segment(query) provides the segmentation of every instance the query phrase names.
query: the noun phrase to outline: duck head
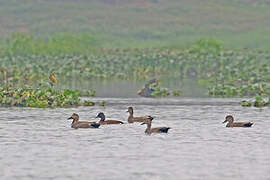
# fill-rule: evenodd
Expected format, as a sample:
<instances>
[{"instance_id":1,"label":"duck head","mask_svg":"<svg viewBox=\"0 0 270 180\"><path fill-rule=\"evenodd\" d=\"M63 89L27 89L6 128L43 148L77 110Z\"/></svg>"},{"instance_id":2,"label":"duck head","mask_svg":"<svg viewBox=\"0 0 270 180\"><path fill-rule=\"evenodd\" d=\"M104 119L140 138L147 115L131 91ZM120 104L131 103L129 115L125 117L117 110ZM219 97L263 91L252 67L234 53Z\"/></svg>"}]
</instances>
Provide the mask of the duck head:
<instances>
[{"instance_id":1,"label":"duck head","mask_svg":"<svg viewBox=\"0 0 270 180\"><path fill-rule=\"evenodd\" d=\"M228 123L232 123L234 120L234 119L232 115L228 115L227 117L226 115L225 121L222 123L230 122Z\"/></svg>"},{"instance_id":2,"label":"duck head","mask_svg":"<svg viewBox=\"0 0 270 180\"><path fill-rule=\"evenodd\" d=\"M128 112L131 114L133 114L133 107L128 107L127 113Z\"/></svg>"},{"instance_id":3,"label":"duck head","mask_svg":"<svg viewBox=\"0 0 270 180\"><path fill-rule=\"evenodd\" d=\"M79 115L75 113L73 113L71 117L67 118L69 119L67 120L72 119L75 121L78 121L79 119Z\"/></svg>"},{"instance_id":4,"label":"duck head","mask_svg":"<svg viewBox=\"0 0 270 180\"><path fill-rule=\"evenodd\" d=\"M101 118L101 121L104 121L105 120L105 116L104 113L100 112L96 117L97 118Z\"/></svg>"},{"instance_id":5,"label":"duck head","mask_svg":"<svg viewBox=\"0 0 270 180\"><path fill-rule=\"evenodd\" d=\"M147 124L151 124L153 119L154 119L154 118L150 116L149 115L145 121L144 119L144 121L141 125Z\"/></svg>"}]
</instances>

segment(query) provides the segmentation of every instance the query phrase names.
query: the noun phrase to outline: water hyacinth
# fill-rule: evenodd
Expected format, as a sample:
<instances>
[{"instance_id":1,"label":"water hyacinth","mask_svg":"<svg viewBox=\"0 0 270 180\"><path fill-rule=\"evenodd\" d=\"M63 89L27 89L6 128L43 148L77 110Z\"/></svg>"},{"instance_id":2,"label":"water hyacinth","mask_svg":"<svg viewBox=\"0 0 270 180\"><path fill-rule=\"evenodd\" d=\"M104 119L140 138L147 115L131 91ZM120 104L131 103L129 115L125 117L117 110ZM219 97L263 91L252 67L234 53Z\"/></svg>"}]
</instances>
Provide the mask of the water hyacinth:
<instances>
[{"instance_id":1,"label":"water hyacinth","mask_svg":"<svg viewBox=\"0 0 270 180\"><path fill-rule=\"evenodd\" d=\"M250 106L259 107L270 106L270 98L269 96L267 101L267 98L263 98L260 96L258 96L254 99L256 100L243 100L241 104L243 107L252 107Z\"/></svg>"},{"instance_id":2,"label":"water hyacinth","mask_svg":"<svg viewBox=\"0 0 270 180\"><path fill-rule=\"evenodd\" d=\"M103 49L99 53L84 55L70 55L66 54L52 55L36 55L32 54L16 55L16 53L12 56L3 54L0 58L0 80L2 87L22 87L19 85L29 85L30 87L42 81L46 81L48 77L48 72L53 72L57 79L65 78L66 79L94 79L99 80L122 79L130 79L134 80L141 79L147 80L153 77L160 77L164 76L182 79L186 78L190 78L202 83L202 85L208 87L209 96L236 97L249 96L253 97L258 95L264 97L270 95L270 54L268 51L244 50L229 50L223 49L220 43L212 39L203 39L198 41L189 48L179 50L161 49ZM157 96L163 96L168 93L158 90ZM175 95L180 93L172 93Z\"/></svg>"},{"instance_id":3,"label":"water hyacinth","mask_svg":"<svg viewBox=\"0 0 270 180\"><path fill-rule=\"evenodd\" d=\"M95 105L95 103L88 101L84 101L79 98L80 91L66 90L61 90L57 91L50 88L46 89L32 89L20 88L18 89L0 89L0 105L3 106L14 107L12 106L21 107L36 107L40 108L55 107L63 107L84 106L91 106Z\"/></svg>"}]
</instances>

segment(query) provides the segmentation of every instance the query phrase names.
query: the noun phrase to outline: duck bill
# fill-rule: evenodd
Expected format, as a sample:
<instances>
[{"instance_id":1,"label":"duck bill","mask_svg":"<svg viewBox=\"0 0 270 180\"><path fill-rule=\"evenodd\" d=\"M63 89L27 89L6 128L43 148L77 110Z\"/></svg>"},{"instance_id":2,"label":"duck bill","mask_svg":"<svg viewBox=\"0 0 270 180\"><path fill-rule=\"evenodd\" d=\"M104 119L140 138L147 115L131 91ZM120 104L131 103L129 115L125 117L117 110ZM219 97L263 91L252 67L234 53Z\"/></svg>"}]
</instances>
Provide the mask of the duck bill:
<instances>
[{"instance_id":1,"label":"duck bill","mask_svg":"<svg viewBox=\"0 0 270 180\"><path fill-rule=\"evenodd\" d=\"M67 120L74 119L71 117L69 117Z\"/></svg>"},{"instance_id":2,"label":"duck bill","mask_svg":"<svg viewBox=\"0 0 270 180\"><path fill-rule=\"evenodd\" d=\"M142 123L140 124L142 125L147 124L144 122Z\"/></svg>"},{"instance_id":3,"label":"duck bill","mask_svg":"<svg viewBox=\"0 0 270 180\"><path fill-rule=\"evenodd\" d=\"M228 121L226 120L224 121L222 122L225 123Z\"/></svg>"}]
</instances>

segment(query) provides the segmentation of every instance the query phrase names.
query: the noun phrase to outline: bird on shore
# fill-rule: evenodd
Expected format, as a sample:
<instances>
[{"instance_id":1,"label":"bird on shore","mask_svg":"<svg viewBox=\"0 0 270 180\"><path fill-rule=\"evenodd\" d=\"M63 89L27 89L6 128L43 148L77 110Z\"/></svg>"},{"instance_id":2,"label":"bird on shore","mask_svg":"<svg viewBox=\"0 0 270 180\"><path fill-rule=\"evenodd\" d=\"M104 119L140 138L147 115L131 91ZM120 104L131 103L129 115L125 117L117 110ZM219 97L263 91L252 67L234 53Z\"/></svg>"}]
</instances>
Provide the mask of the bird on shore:
<instances>
[{"instance_id":1,"label":"bird on shore","mask_svg":"<svg viewBox=\"0 0 270 180\"><path fill-rule=\"evenodd\" d=\"M56 83L57 81L57 80L54 74L52 72L49 77L49 79L50 79L52 83Z\"/></svg>"}]
</instances>

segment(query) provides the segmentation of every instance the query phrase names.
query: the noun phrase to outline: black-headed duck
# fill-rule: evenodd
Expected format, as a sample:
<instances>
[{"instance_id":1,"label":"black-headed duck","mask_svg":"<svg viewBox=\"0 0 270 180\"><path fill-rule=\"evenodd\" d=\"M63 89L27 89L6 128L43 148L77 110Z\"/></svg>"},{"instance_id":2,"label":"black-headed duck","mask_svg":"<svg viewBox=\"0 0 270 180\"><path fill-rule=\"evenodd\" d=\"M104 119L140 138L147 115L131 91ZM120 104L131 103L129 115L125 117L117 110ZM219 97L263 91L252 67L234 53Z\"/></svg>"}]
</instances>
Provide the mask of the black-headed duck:
<instances>
[{"instance_id":1,"label":"black-headed duck","mask_svg":"<svg viewBox=\"0 0 270 180\"><path fill-rule=\"evenodd\" d=\"M105 120L105 116L104 113L100 112L96 117L96 118L100 118L99 124L103 125L114 124L125 124L121 121L115 120Z\"/></svg>"},{"instance_id":2,"label":"black-headed duck","mask_svg":"<svg viewBox=\"0 0 270 180\"><path fill-rule=\"evenodd\" d=\"M95 122L81 121L79 121L79 115L75 113L73 113L71 117L67 118L69 119L73 119L73 121L71 125L71 127L76 129L81 128L97 128L101 125Z\"/></svg>"},{"instance_id":3,"label":"black-headed duck","mask_svg":"<svg viewBox=\"0 0 270 180\"><path fill-rule=\"evenodd\" d=\"M170 127L161 127L151 128L151 124L153 119L153 117L149 117L140 125L147 124L147 127L145 131L146 134L159 133L168 133L168 129L169 131Z\"/></svg>"},{"instance_id":4,"label":"black-headed duck","mask_svg":"<svg viewBox=\"0 0 270 180\"><path fill-rule=\"evenodd\" d=\"M133 109L132 107L128 107L128 111L126 112L129 112L128 123L139 122L144 122L144 120L147 120L148 118L152 118L154 117L148 116L143 116L137 117L133 117L133 112L134 114Z\"/></svg>"},{"instance_id":5,"label":"black-headed duck","mask_svg":"<svg viewBox=\"0 0 270 180\"><path fill-rule=\"evenodd\" d=\"M250 122L234 122L234 119L232 115L228 115L227 117L226 115L225 121L222 123L224 123L228 122L226 126L227 127L250 127L254 124Z\"/></svg>"}]
</instances>

